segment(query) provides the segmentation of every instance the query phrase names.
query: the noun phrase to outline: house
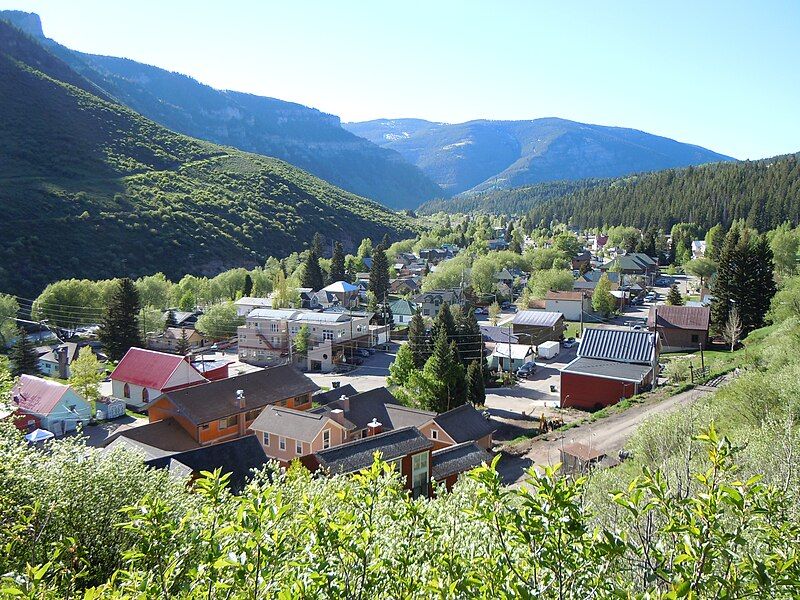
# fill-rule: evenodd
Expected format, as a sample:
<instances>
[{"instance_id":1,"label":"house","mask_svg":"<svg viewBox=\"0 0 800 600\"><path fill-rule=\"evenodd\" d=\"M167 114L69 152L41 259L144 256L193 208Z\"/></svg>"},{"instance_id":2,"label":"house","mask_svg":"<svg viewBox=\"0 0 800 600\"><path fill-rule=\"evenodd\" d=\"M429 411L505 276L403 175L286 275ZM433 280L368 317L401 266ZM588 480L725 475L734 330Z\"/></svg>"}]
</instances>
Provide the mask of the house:
<instances>
[{"instance_id":1,"label":"house","mask_svg":"<svg viewBox=\"0 0 800 600\"><path fill-rule=\"evenodd\" d=\"M306 410L312 407L312 394L319 389L312 381L289 365L282 365L175 390L168 390L150 405L148 415L151 424L168 419L174 419L197 444L203 445L244 436L261 411L270 406L286 407L297 410Z\"/></svg>"},{"instance_id":2,"label":"house","mask_svg":"<svg viewBox=\"0 0 800 600\"><path fill-rule=\"evenodd\" d=\"M432 421L418 426L419 430L427 437L433 441L436 450L466 443L474 443L483 450L491 449L493 442L492 438L495 429L494 425L470 404L464 404L453 409L435 416Z\"/></svg>"},{"instance_id":3,"label":"house","mask_svg":"<svg viewBox=\"0 0 800 600\"><path fill-rule=\"evenodd\" d=\"M594 239L592 243L592 250L596 253L604 250L609 239L607 235L598 234Z\"/></svg>"},{"instance_id":4,"label":"house","mask_svg":"<svg viewBox=\"0 0 800 600\"><path fill-rule=\"evenodd\" d=\"M391 311L394 323L400 325L406 325L410 323L413 316L416 312L416 306L411 302L404 299L399 299L390 303L389 307Z\"/></svg>"},{"instance_id":5,"label":"house","mask_svg":"<svg viewBox=\"0 0 800 600\"><path fill-rule=\"evenodd\" d=\"M692 257L695 259L700 258L705 256L706 248L706 242L703 240L693 240L691 245Z\"/></svg>"},{"instance_id":6,"label":"house","mask_svg":"<svg viewBox=\"0 0 800 600\"><path fill-rule=\"evenodd\" d=\"M177 352L179 347L185 335L187 347L191 349L205 346L207 340L203 335L194 328L182 327L167 327L163 332L152 334L148 334L147 341L148 348L153 350L171 352Z\"/></svg>"},{"instance_id":7,"label":"house","mask_svg":"<svg viewBox=\"0 0 800 600\"><path fill-rule=\"evenodd\" d=\"M526 310L516 312L512 321L512 332L519 337L520 341L529 345L535 346L545 341L559 341L564 338L565 324L564 316L561 312Z\"/></svg>"},{"instance_id":8,"label":"house","mask_svg":"<svg viewBox=\"0 0 800 600\"><path fill-rule=\"evenodd\" d=\"M491 344L506 344L510 343L515 344L519 344L519 337L513 334L510 327L486 325L480 324L479 326L484 342Z\"/></svg>"},{"instance_id":9,"label":"house","mask_svg":"<svg viewBox=\"0 0 800 600\"><path fill-rule=\"evenodd\" d=\"M651 306L648 318L648 330L653 331L658 331L659 339L664 352L692 351L706 348L708 341L708 335L710 320L710 308L702 306L675 306L664 305L660 306Z\"/></svg>"},{"instance_id":10,"label":"house","mask_svg":"<svg viewBox=\"0 0 800 600\"><path fill-rule=\"evenodd\" d=\"M252 297L246 296L238 299L234 302L237 312L237 316L241 317L245 317L253 310L257 308L272 308L272 295L266 298L260 297Z\"/></svg>"},{"instance_id":11,"label":"house","mask_svg":"<svg viewBox=\"0 0 800 600\"><path fill-rule=\"evenodd\" d=\"M174 319L175 326L180 328L195 329L198 318L203 315L203 312L198 310L192 311L182 311L171 309L164 312L164 319L168 318L169 313L172 312Z\"/></svg>"},{"instance_id":12,"label":"house","mask_svg":"<svg viewBox=\"0 0 800 600\"><path fill-rule=\"evenodd\" d=\"M350 308L354 308L358 306L359 300L359 287L344 281L337 281L325 287L316 294L320 301L320 305L324 307L332 305L337 305ZM325 298L325 302L322 301L321 293Z\"/></svg>"},{"instance_id":13,"label":"house","mask_svg":"<svg viewBox=\"0 0 800 600\"><path fill-rule=\"evenodd\" d=\"M125 448L139 453L148 460L202 447L175 418L169 418L148 424L124 429L120 428L106 439L104 443L104 452L111 452L119 448Z\"/></svg>"},{"instance_id":14,"label":"house","mask_svg":"<svg viewBox=\"0 0 800 600\"><path fill-rule=\"evenodd\" d=\"M320 406L325 405L335 400L339 400L343 396L349 397L357 394L358 393L352 385L348 384L343 386L337 385L341 382L333 382L334 386L332 389L325 391L320 391L314 394L312 398L313 403Z\"/></svg>"},{"instance_id":15,"label":"house","mask_svg":"<svg viewBox=\"0 0 800 600\"><path fill-rule=\"evenodd\" d=\"M431 456L431 476L434 482L444 485L446 489L450 491L460 475L483 464L491 464L493 457L489 452L474 442L466 442L434 450Z\"/></svg>"},{"instance_id":16,"label":"house","mask_svg":"<svg viewBox=\"0 0 800 600\"><path fill-rule=\"evenodd\" d=\"M616 256L613 260L601 265L600 270L603 272L617 272L623 275L623 284L636 278L642 278L650 286L659 273L659 269L657 261L643 253L629 253Z\"/></svg>"},{"instance_id":17,"label":"house","mask_svg":"<svg viewBox=\"0 0 800 600\"><path fill-rule=\"evenodd\" d=\"M427 249L423 249L419 251L419 257L424 260L430 265L436 265L446 259L452 258L453 252L443 248L429 248Z\"/></svg>"},{"instance_id":18,"label":"house","mask_svg":"<svg viewBox=\"0 0 800 600\"><path fill-rule=\"evenodd\" d=\"M506 240L502 238L490 240L487 241L488 250L492 251L508 250L509 244Z\"/></svg>"},{"instance_id":19,"label":"house","mask_svg":"<svg viewBox=\"0 0 800 600\"><path fill-rule=\"evenodd\" d=\"M71 365L73 361L77 359L80 351L84 347L90 347L100 361L105 361L106 357L96 351L90 345L67 342L53 347L42 347L38 357L38 364L39 370L42 375L63 379L67 379L72 376L71 369Z\"/></svg>"},{"instance_id":20,"label":"house","mask_svg":"<svg viewBox=\"0 0 800 600\"><path fill-rule=\"evenodd\" d=\"M458 305L460 306L463 302L463 294L461 290L457 289L439 290L433 290L419 294L412 299L414 303L423 316L428 317L435 318L439 311L442 304L446 302L451 306Z\"/></svg>"},{"instance_id":21,"label":"house","mask_svg":"<svg viewBox=\"0 0 800 600\"><path fill-rule=\"evenodd\" d=\"M331 411L330 415L293 409L277 406L267 406L250 425L267 457L288 464L291 460L344 443L348 431L339 417L341 412Z\"/></svg>"},{"instance_id":22,"label":"house","mask_svg":"<svg viewBox=\"0 0 800 600\"><path fill-rule=\"evenodd\" d=\"M402 295L418 293L420 288L419 282L418 282L416 277L398 277L390 280L389 293L395 295Z\"/></svg>"},{"instance_id":23,"label":"house","mask_svg":"<svg viewBox=\"0 0 800 600\"><path fill-rule=\"evenodd\" d=\"M545 298L545 307L546 311L563 314L565 319L569 321L580 321L583 315L589 314L592 310L591 297L591 293L584 290L578 291L548 291Z\"/></svg>"},{"instance_id":24,"label":"house","mask_svg":"<svg viewBox=\"0 0 800 600\"><path fill-rule=\"evenodd\" d=\"M526 362L533 360L534 356L534 351L532 346L528 344L514 344L500 343L495 345L494 349L487 359L490 369L494 371L515 371L519 368Z\"/></svg>"},{"instance_id":25,"label":"house","mask_svg":"<svg viewBox=\"0 0 800 600\"><path fill-rule=\"evenodd\" d=\"M587 250L583 250L574 256L573 256L571 260L571 268L575 271L588 270L591 265L591 253Z\"/></svg>"},{"instance_id":26,"label":"house","mask_svg":"<svg viewBox=\"0 0 800 600\"><path fill-rule=\"evenodd\" d=\"M165 391L203 383L207 381L189 362L188 358L140 348L131 348L125 355L111 374L112 397L124 401L127 405L137 409L145 408Z\"/></svg>"},{"instance_id":27,"label":"house","mask_svg":"<svg viewBox=\"0 0 800 600\"><path fill-rule=\"evenodd\" d=\"M380 423L376 423L367 437L323 450L318 451L301 458L301 462L312 472L322 471L331 475L356 473L373 465L375 453L379 453L382 460L394 466L401 477L404 487L412 493L414 497L431 495L431 453L435 445L415 427L407 427L385 432L381 430Z\"/></svg>"},{"instance_id":28,"label":"house","mask_svg":"<svg viewBox=\"0 0 800 600\"><path fill-rule=\"evenodd\" d=\"M577 351L577 358L565 366L561 371L560 395L562 408L571 407L587 410L597 409L617 403L621 399L630 397L650 387L654 381L654 371L657 364L659 348L655 335L649 332L630 329L614 329L586 328Z\"/></svg>"},{"instance_id":29,"label":"house","mask_svg":"<svg viewBox=\"0 0 800 600\"><path fill-rule=\"evenodd\" d=\"M341 362L345 349L373 346L370 325L371 315L341 311L322 312L288 309L254 309L248 315L244 325L237 328L239 359L243 362L260 366L279 364L288 361L292 347L292 342L302 327L306 326L309 333L309 349L305 358L307 369L330 371L337 362Z\"/></svg>"},{"instance_id":30,"label":"house","mask_svg":"<svg viewBox=\"0 0 800 600\"><path fill-rule=\"evenodd\" d=\"M87 424L92 416L91 404L69 386L50 380L23 374L13 388L11 394L12 407L18 416L17 423L27 424L29 418L35 422L37 426L59 436L76 429L78 424Z\"/></svg>"},{"instance_id":31,"label":"house","mask_svg":"<svg viewBox=\"0 0 800 600\"><path fill-rule=\"evenodd\" d=\"M261 469L268 460L254 434L221 443L173 453L159 457L149 458L144 464L152 468L167 469L171 475L194 482L204 470L209 472L220 469L223 474L229 474L228 489L235 494L241 492L253 475L254 471Z\"/></svg>"}]
</instances>

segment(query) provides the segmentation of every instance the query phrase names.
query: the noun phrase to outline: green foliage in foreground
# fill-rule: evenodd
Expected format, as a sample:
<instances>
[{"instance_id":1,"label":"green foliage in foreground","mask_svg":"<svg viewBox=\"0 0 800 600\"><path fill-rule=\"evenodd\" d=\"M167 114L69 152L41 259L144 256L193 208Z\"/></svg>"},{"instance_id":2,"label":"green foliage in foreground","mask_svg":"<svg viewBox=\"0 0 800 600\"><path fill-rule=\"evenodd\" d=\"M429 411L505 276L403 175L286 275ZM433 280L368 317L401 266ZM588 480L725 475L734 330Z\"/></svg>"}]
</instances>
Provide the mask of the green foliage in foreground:
<instances>
[{"instance_id":1,"label":"green foliage in foreground","mask_svg":"<svg viewBox=\"0 0 800 600\"><path fill-rule=\"evenodd\" d=\"M6 23L0 21L0 79L4 83L0 99L0 138L4 159L0 165L0 238L0 290L31 297L56 278L110 278L123 275L138 276L160 271L175 280L186 273L213 274L231 266L256 266L268 255L281 256L302 248L317 231L352 248L364 235L398 237L411 231L411 221L363 198L350 194L281 161L207 143L173 133L107 98L49 52Z\"/></svg>"},{"instance_id":2,"label":"green foliage in foreground","mask_svg":"<svg viewBox=\"0 0 800 600\"><path fill-rule=\"evenodd\" d=\"M476 470L452 492L428 501L409 498L389 464L378 462L358 476L315 480L301 468L266 472L236 498L225 491L226 477L215 472L198 481L192 495L162 472L148 471L126 452L75 460L84 450L74 441L53 443L50 455L26 448L6 426L1 436L3 498L0 531L6 552L0 558L3 594L32 598L84 597L89 598L513 598L661 597L794 597L798 591L800 528L786 509L786 495L779 489L736 477L734 447L711 427L695 440L705 457L702 468L692 475L693 493L677 493L661 473L645 470L607 499L623 526L600 528L586 502L587 479L569 480L550 470L514 490L504 487L492 466ZM74 460L66 473L56 467Z\"/></svg>"}]
</instances>

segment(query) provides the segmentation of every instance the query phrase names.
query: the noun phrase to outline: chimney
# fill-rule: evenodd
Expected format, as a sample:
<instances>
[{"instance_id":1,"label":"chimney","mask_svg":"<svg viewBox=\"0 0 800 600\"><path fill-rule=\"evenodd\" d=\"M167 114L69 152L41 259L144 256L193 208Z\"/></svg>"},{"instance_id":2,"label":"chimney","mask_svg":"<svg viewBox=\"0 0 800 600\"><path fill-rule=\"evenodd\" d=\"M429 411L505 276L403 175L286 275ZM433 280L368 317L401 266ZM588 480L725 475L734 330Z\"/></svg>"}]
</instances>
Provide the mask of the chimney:
<instances>
[{"instance_id":1,"label":"chimney","mask_svg":"<svg viewBox=\"0 0 800 600\"><path fill-rule=\"evenodd\" d=\"M244 392L242 389L236 391L236 397L238 405L238 408L243 410L246 406L246 402Z\"/></svg>"},{"instance_id":2,"label":"chimney","mask_svg":"<svg viewBox=\"0 0 800 600\"><path fill-rule=\"evenodd\" d=\"M68 347L65 345L57 347L54 351L57 357L59 377L61 379L68 379L67 367Z\"/></svg>"},{"instance_id":3,"label":"chimney","mask_svg":"<svg viewBox=\"0 0 800 600\"><path fill-rule=\"evenodd\" d=\"M378 422L376 418L372 418L374 419L367 425L367 436L374 436L382 433L382 423Z\"/></svg>"},{"instance_id":4,"label":"chimney","mask_svg":"<svg viewBox=\"0 0 800 600\"><path fill-rule=\"evenodd\" d=\"M339 424L344 426L345 417L344 416L344 411L340 409L332 409L329 414L331 418Z\"/></svg>"},{"instance_id":5,"label":"chimney","mask_svg":"<svg viewBox=\"0 0 800 600\"><path fill-rule=\"evenodd\" d=\"M345 396L347 395L342 395L339 400L341 404L343 412L349 412L350 408L349 401L349 397Z\"/></svg>"}]
</instances>

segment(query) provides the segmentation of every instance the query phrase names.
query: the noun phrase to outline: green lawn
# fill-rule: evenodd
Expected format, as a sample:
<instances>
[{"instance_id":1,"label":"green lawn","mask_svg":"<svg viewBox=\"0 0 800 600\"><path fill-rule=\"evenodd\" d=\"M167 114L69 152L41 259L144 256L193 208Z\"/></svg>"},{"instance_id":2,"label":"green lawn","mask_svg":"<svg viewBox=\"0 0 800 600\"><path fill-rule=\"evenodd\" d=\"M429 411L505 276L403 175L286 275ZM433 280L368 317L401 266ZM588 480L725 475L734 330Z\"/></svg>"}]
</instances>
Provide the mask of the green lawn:
<instances>
[{"instance_id":1,"label":"green lawn","mask_svg":"<svg viewBox=\"0 0 800 600\"><path fill-rule=\"evenodd\" d=\"M580 326L580 322L566 322L566 329L564 333L564 338L575 337L575 338L579 337Z\"/></svg>"}]
</instances>

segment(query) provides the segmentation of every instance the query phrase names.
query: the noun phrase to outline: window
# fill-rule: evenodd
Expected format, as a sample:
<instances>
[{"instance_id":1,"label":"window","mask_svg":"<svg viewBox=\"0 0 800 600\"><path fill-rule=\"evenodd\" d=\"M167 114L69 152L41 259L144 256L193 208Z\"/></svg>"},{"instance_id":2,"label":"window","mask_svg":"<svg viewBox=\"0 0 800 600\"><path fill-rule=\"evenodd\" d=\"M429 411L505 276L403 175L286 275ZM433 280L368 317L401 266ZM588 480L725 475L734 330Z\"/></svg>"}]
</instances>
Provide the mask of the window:
<instances>
[{"instance_id":1,"label":"window","mask_svg":"<svg viewBox=\"0 0 800 600\"><path fill-rule=\"evenodd\" d=\"M438 440L438 430L434 429L431 429L431 439L434 440Z\"/></svg>"},{"instance_id":2,"label":"window","mask_svg":"<svg viewBox=\"0 0 800 600\"><path fill-rule=\"evenodd\" d=\"M146 403L149 402L149 392L147 388L144 388L141 393L142 401Z\"/></svg>"},{"instance_id":3,"label":"window","mask_svg":"<svg viewBox=\"0 0 800 600\"><path fill-rule=\"evenodd\" d=\"M286 439L283 437L279 437L279 449L282 450L286 450Z\"/></svg>"},{"instance_id":4,"label":"window","mask_svg":"<svg viewBox=\"0 0 800 600\"><path fill-rule=\"evenodd\" d=\"M128 383L124 384L123 392L123 396L126 398L130 398L130 387Z\"/></svg>"},{"instance_id":5,"label":"window","mask_svg":"<svg viewBox=\"0 0 800 600\"><path fill-rule=\"evenodd\" d=\"M334 338L334 334L332 330L327 329L323 329L322 334L322 339L325 340L331 340L331 342Z\"/></svg>"},{"instance_id":6,"label":"window","mask_svg":"<svg viewBox=\"0 0 800 600\"><path fill-rule=\"evenodd\" d=\"M295 447L295 451L297 455L301 455L303 452L302 446L302 442L298 440L296 443Z\"/></svg>"},{"instance_id":7,"label":"window","mask_svg":"<svg viewBox=\"0 0 800 600\"><path fill-rule=\"evenodd\" d=\"M279 326L278 323L274 323L274 322L270 324L270 331L272 332L276 332L279 330Z\"/></svg>"},{"instance_id":8,"label":"window","mask_svg":"<svg viewBox=\"0 0 800 600\"><path fill-rule=\"evenodd\" d=\"M330 438L330 430L327 430L323 431L323 449L331 448L330 447L331 443Z\"/></svg>"},{"instance_id":9,"label":"window","mask_svg":"<svg viewBox=\"0 0 800 600\"><path fill-rule=\"evenodd\" d=\"M237 426L238 421L237 415L233 415L224 419L221 419L218 424L218 430L222 430Z\"/></svg>"},{"instance_id":10,"label":"window","mask_svg":"<svg viewBox=\"0 0 800 600\"><path fill-rule=\"evenodd\" d=\"M270 436L268 432L263 432L263 445L265 446L269 446L270 444Z\"/></svg>"},{"instance_id":11,"label":"window","mask_svg":"<svg viewBox=\"0 0 800 600\"><path fill-rule=\"evenodd\" d=\"M427 488L429 480L429 475L428 452L426 451L412 456L412 491L414 498L423 495L427 495Z\"/></svg>"},{"instance_id":12,"label":"window","mask_svg":"<svg viewBox=\"0 0 800 600\"><path fill-rule=\"evenodd\" d=\"M423 315L425 316L429 316L430 314L430 310L426 308L424 308L423 311Z\"/></svg>"},{"instance_id":13,"label":"window","mask_svg":"<svg viewBox=\"0 0 800 600\"><path fill-rule=\"evenodd\" d=\"M203 423L205 424L201 424L200 429L203 430L208 430L209 428L209 424L207 423Z\"/></svg>"},{"instance_id":14,"label":"window","mask_svg":"<svg viewBox=\"0 0 800 600\"><path fill-rule=\"evenodd\" d=\"M697 334L693 334L691 337L691 341L694 343L698 343L699 341L699 335Z\"/></svg>"}]
</instances>

